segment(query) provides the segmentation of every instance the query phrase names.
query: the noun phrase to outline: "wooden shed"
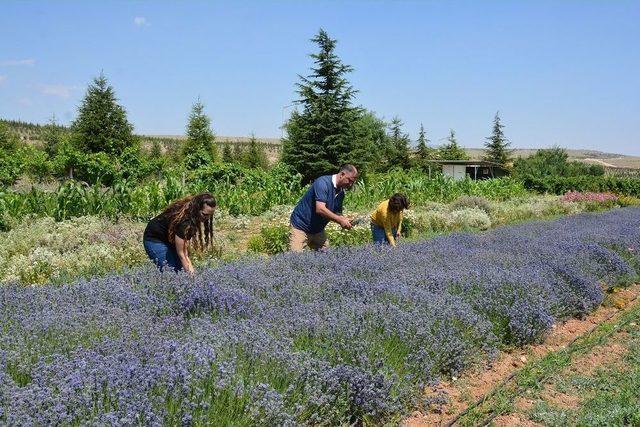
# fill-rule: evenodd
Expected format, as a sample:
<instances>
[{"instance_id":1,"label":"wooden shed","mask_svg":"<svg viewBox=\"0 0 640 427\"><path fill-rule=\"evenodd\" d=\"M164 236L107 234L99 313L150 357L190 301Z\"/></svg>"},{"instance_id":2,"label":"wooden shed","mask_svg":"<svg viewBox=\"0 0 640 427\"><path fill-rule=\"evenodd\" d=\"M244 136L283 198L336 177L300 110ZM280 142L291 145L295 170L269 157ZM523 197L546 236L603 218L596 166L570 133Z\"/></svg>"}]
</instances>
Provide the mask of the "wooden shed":
<instances>
[{"instance_id":1,"label":"wooden shed","mask_svg":"<svg viewBox=\"0 0 640 427\"><path fill-rule=\"evenodd\" d=\"M508 170L501 165L493 162L480 160L437 160L433 162L441 165L443 174L457 180L465 179L467 176L474 180L496 178L502 177L508 175Z\"/></svg>"}]
</instances>

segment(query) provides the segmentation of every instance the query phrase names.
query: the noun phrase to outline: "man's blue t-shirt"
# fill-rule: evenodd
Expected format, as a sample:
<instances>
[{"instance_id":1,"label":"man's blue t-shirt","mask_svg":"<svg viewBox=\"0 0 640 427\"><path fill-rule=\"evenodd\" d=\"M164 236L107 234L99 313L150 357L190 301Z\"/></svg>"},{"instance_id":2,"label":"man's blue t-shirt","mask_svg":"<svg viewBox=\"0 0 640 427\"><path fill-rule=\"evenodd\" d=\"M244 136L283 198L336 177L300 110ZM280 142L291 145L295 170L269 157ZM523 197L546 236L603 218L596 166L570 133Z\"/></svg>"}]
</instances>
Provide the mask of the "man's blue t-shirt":
<instances>
[{"instance_id":1,"label":"man's blue t-shirt","mask_svg":"<svg viewBox=\"0 0 640 427\"><path fill-rule=\"evenodd\" d=\"M334 213L338 214L342 214L342 206L345 192L334 187L332 181L332 175L326 175L316 179L299 202L292 213L290 221L293 227L311 234L322 232L330 220L316 213L316 201L324 202L327 208Z\"/></svg>"}]
</instances>

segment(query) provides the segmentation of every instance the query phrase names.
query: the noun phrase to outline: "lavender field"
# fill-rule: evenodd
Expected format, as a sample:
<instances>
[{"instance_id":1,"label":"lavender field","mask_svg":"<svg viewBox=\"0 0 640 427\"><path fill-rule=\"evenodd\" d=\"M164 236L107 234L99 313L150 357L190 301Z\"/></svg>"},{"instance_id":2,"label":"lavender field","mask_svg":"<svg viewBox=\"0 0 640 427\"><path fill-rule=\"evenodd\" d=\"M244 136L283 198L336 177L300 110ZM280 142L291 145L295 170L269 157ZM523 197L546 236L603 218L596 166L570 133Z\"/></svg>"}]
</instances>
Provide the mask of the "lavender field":
<instances>
[{"instance_id":1,"label":"lavender field","mask_svg":"<svg viewBox=\"0 0 640 427\"><path fill-rule=\"evenodd\" d=\"M540 341L556 320L586 314L602 302L607 286L622 286L637 280L640 269L640 208L622 208L605 213L577 215L550 222L540 221L499 228L482 234L454 234L418 243L407 243L398 248L342 247L325 254L282 254L266 260L241 261L202 271L193 279L183 275L161 275L149 269L55 286L25 287L11 284L0 288L0 424L187 425L331 425L355 423L374 425L400 420L421 397L421 387L495 356L500 349Z\"/></svg>"}]
</instances>

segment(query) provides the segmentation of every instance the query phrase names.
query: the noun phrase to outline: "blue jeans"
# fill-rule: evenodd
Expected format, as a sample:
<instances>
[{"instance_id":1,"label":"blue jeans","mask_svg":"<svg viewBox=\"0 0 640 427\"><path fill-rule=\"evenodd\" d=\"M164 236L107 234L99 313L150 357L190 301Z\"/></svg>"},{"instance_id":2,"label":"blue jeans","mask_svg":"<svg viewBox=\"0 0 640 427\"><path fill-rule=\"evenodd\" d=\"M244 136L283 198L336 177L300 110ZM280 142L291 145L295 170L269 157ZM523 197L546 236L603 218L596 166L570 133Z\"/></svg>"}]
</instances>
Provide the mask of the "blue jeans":
<instances>
[{"instance_id":1,"label":"blue jeans","mask_svg":"<svg viewBox=\"0 0 640 427\"><path fill-rule=\"evenodd\" d=\"M182 265L174 245L168 245L163 242L144 239L143 244L146 252L148 256L158 267L162 272L165 265L177 272L178 271L182 270Z\"/></svg>"},{"instance_id":2,"label":"blue jeans","mask_svg":"<svg viewBox=\"0 0 640 427\"><path fill-rule=\"evenodd\" d=\"M390 243L387 238L384 228L378 226L377 224L371 223L371 228L373 240L375 244L383 244L389 245ZM397 229L393 229L391 234L395 237L397 233Z\"/></svg>"}]
</instances>

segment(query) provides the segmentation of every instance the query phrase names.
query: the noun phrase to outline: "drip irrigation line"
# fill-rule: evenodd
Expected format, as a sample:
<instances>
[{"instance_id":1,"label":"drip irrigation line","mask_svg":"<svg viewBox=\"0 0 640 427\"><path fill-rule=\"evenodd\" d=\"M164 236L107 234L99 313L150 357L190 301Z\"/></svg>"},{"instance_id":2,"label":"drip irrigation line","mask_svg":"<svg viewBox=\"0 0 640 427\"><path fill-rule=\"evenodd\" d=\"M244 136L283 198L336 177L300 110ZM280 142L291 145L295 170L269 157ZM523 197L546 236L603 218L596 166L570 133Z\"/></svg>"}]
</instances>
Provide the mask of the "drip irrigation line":
<instances>
[{"instance_id":1,"label":"drip irrigation line","mask_svg":"<svg viewBox=\"0 0 640 427\"><path fill-rule=\"evenodd\" d=\"M516 375L522 371L523 367L513 372L507 377L504 379L488 393L479 398L478 400L457 415L444 426L446 427L452 427L464 416L472 410L476 408L495 395L501 388L512 380ZM601 325L607 322L617 315L624 313L627 309L621 309L614 312L601 322L595 325L583 334L575 337L563 347L568 348L578 340L589 336ZM491 412L490 416L477 425L485 426L489 424L492 420L498 416L498 413ZM613 329L602 336L601 338L606 338L609 336L621 328L613 328ZM639 297L637 294L633 299L629 301L628 306L632 305ZM623 326L630 322L633 319L628 319L620 324L619 326Z\"/></svg>"}]
</instances>

